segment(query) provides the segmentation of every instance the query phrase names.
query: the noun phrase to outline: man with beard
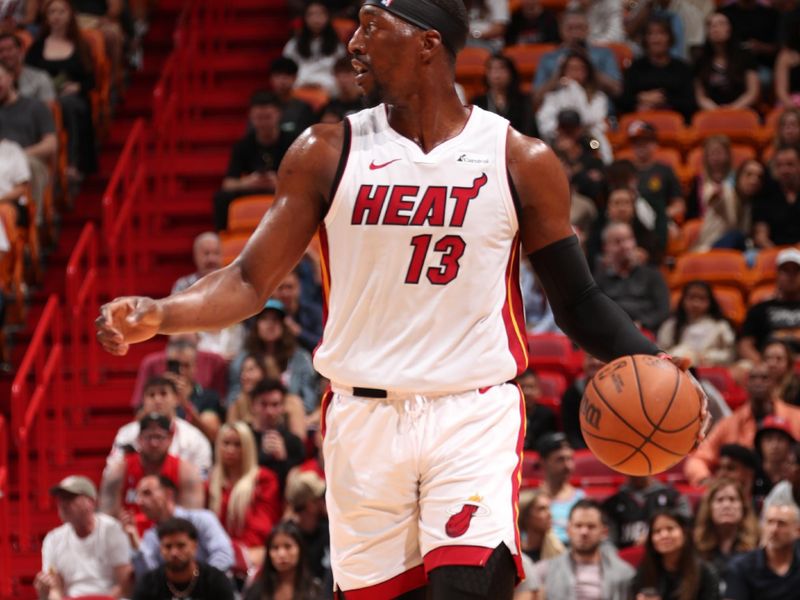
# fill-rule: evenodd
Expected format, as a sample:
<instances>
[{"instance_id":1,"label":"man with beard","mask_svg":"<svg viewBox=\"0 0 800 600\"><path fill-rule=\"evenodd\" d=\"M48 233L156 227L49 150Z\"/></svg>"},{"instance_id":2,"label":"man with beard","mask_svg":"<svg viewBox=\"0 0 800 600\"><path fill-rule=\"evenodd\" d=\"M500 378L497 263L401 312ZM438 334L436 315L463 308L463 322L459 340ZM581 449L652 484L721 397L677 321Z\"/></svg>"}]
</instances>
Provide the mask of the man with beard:
<instances>
[{"instance_id":1,"label":"man with beard","mask_svg":"<svg viewBox=\"0 0 800 600\"><path fill-rule=\"evenodd\" d=\"M172 600L176 598L190 598L194 600L233 600L233 593L230 583L222 572L212 566L195 561L198 533L192 522L179 518L171 518L159 525L158 530L160 549L164 564L158 568L146 574L140 581L133 596L134 600Z\"/></svg>"},{"instance_id":2,"label":"man with beard","mask_svg":"<svg viewBox=\"0 0 800 600\"><path fill-rule=\"evenodd\" d=\"M607 533L599 504L595 500L585 499L574 504L569 516L568 531L570 551L541 563L539 569L546 597L552 599L581 598L585 600L626 600L629 596L629 587L635 571L628 563L619 558L612 546L600 546Z\"/></svg>"}]
</instances>

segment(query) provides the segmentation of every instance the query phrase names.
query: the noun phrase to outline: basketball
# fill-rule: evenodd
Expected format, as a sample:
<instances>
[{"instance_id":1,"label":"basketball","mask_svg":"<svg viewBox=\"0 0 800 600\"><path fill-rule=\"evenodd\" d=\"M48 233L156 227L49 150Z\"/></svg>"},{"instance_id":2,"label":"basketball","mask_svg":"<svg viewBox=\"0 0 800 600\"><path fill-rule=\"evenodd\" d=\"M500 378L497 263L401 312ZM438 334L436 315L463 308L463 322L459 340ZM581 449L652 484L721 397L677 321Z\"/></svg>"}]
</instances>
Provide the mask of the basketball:
<instances>
[{"instance_id":1,"label":"basketball","mask_svg":"<svg viewBox=\"0 0 800 600\"><path fill-rule=\"evenodd\" d=\"M642 476L655 474L667 470L685 457L693 448L702 424L702 400L690 377L670 361L650 355L632 355L618 358L601 368L587 385L580 405L580 424L586 444L598 459L611 468L627 475Z\"/></svg>"}]
</instances>

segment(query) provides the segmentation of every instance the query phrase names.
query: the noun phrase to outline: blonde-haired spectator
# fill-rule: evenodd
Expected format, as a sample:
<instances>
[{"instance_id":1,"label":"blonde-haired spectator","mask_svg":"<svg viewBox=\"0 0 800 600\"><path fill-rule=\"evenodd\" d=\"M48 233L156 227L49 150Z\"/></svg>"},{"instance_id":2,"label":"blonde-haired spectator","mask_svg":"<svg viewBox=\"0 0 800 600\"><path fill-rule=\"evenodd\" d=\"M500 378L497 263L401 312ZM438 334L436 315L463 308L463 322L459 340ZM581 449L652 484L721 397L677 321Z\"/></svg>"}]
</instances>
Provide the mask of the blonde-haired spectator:
<instances>
[{"instance_id":1,"label":"blonde-haired spectator","mask_svg":"<svg viewBox=\"0 0 800 600\"><path fill-rule=\"evenodd\" d=\"M209 507L217 516L231 538L233 545L238 547L247 563L248 571L260 568L264 558L266 538L275 523L279 522L281 515L280 485L277 476L271 471L258 465L254 436L246 422L224 423L217 438L215 450L216 460L209 479Z\"/></svg>"}]
</instances>

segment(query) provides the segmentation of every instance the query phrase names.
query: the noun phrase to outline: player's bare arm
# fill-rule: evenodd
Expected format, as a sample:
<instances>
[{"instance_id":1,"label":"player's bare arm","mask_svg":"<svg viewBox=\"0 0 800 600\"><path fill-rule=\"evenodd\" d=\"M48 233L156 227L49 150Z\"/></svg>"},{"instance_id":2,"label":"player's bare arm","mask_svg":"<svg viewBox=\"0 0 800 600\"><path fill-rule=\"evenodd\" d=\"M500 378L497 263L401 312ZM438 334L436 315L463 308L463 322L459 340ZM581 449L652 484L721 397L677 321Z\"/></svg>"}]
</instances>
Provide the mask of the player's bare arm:
<instances>
[{"instance_id":1,"label":"player's bare arm","mask_svg":"<svg viewBox=\"0 0 800 600\"><path fill-rule=\"evenodd\" d=\"M98 339L107 351L119 355L126 354L129 344L140 342L159 334L222 329L250 317L261 309L265 300L283 278L301 258L318 227L328 201L343 143L343 125L315 125L299 137L288 151L281 164L275 202L253 234L239 257L226 267L208 275L183 292L159 300L143 297L122 297L104 305L96 322Z\"/></svg>"},{"instance_id":2,"label":"player's bare arm","mask_svg":"<svg viewBox=\"0 0 800 600\"><path fill-rule=\"evenodd\" d=\"M122 495L122 490L124 474L124 461L120 460L106 467L102 478L98 502L98 510L103 513L107 514L116 518L120 518Z\"/></svg>"},{"instance_id":3,"label":"player's bare arm","mask_svg":"<svg viewBox=\"0 0 800 600\"><path fill-rule=\"evenodd\" d=\"M189 508L203 508L205 504L205 490L202 480L196 467L192 464L182 460L180 463L180 505Z\"/></svg>"}]
</instances>

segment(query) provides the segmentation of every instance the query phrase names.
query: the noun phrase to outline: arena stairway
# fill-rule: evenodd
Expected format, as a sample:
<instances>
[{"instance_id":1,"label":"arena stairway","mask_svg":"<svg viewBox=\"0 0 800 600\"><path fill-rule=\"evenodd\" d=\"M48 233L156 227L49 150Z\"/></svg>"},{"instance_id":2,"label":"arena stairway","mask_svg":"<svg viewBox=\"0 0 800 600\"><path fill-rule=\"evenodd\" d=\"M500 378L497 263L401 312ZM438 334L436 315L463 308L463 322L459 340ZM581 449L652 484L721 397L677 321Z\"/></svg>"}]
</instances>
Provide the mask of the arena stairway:
<instances>
[{"instance_id":1,"label":"arena stairway","mask_svg":"<svg viewBox=\"0 0 800 600\"><path fill-rule=\"evenodd\" d=\"M270 60L278 55L291 29L288 14L283 0L227 0L235 13L222 33L228 49L208 61L214 86L193 101L197 117L183 133L191 148L180 157L177 166L180 184L178 197L164 199L169 233L158 245L153 272L138 279L141 293L156 296L166 295L177 277L192 272L191 247L195 235L212 227L211 198L223 178L231 145L245 132L248 101L253 91L268 87L267 73ZM151 117L152 92L173 44L173 32L183 0L160 0L145 39L144 69L134 74L102 144L99 172L86 179L72 209L62 216L57 246L47 257L42 285L32 291L24 326L13 335L12 368L18 367L50 293L64 297L66 264L84 224L90 220L100 224L101 198L129 132L138 117ZM85 421L69 428L65 439L71 458L53 479L80 472L98 482L116 429L131 419L131 393L138 365L145 354L163 348L163 338L133 347L127 357L119 358L100 353L101 384L88 390L83 402L89 407ZM30 584L40 565L39 543L47 531L60 523L53 505L48 511L33 511L34 546L15 541L12 568L16 600L36 597ZM16 457L12 457L11 488L11 520L15 523L19 509L18 480L15 467ZM8 414L12 373L0 375L0 412ZM108 269L100 260L100 302L108 300L108 290L103 287L108 280Z\"/></svg>"}]
</instances>

